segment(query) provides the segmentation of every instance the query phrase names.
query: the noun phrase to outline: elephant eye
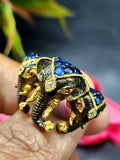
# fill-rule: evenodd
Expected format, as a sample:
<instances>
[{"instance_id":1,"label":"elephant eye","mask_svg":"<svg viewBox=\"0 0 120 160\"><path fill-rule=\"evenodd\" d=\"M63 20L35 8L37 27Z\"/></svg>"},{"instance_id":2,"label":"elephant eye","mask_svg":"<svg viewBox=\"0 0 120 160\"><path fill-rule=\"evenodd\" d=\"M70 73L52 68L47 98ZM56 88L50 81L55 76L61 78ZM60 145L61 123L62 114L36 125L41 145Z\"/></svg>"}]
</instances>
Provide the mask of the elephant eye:
<instances>
[{"instance_id":1,"label":"elephant eye","mask_svg":"<svg viewBox=\"0 0 120 160\"><path fill-rule=\"evenodd\" d=\"M32 75L32 77L36 75L30 70L28 70L27 72L31 77Z\"/></svg>"},{"instance_id":2,"label":"elephant eye","mask_svg":"<svg viewBox=\"0 0 120 160\"><path fill-rule=\"evenodd\" d=\"M57 91L58 93L65 94L69 94L76 88L71 88L69 89L62 89Z\"/></svg>"},{"instance_id":3,"label":"elephant eye","mask_svg":"<svg viewBox=\"0 0 120 160\"><path fill-rule=\"evenodd\" d=\"M26 70L25 71L23 75L23 78L30 78L35 76L36 74L36 68L30 68Z\"/></svg>"}]
</instances>

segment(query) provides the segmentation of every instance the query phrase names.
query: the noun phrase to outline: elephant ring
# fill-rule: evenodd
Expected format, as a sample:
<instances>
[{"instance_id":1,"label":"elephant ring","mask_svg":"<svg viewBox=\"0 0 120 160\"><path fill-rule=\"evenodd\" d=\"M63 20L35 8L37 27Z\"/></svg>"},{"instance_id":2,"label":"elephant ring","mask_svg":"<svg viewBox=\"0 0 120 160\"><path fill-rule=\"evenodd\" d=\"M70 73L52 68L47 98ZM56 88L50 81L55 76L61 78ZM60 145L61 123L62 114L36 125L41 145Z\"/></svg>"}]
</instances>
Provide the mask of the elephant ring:
<instances>
[{"instance_id":1,"label":"elephant ring","mask_svg":"<svg viewBox=\"0 0 120 160\"><path fill-rule=\"evenodd\" d=\"M105 100L102 94L98 91L90 87L85 77L81 71L70 63L58 57L51 57L53 58L39 56L38 54L32 53L25 58L22 63L20 67L18 78L18 85L15 86L18 88L18 96L17 94L19 109L25 113L29 112L31 107L30 107L29 103L34 101L34 104L32 108L31 116L33 121L39 128L44 130L48 132L55 129L61 133L67 133L73 131L79 127L84 128L85 124L90 120L97 117L104 109L106 105ZM64 121L60 121L56 124L49 120L46 120L51 113L58 105L62 100L66 100L67 106L71 109L71 113L68 122Z\"/></svg>"}]
</instances>

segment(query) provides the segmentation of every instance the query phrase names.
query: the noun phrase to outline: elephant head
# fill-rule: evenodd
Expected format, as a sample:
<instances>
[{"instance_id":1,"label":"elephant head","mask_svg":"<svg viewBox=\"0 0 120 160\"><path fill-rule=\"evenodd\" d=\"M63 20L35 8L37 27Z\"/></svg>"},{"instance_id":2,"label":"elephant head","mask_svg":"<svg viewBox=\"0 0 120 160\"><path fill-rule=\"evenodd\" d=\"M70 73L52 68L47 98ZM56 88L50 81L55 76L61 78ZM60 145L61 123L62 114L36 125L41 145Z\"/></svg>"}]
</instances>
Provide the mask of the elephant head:
<instances>
[{"instance_id":1,"label":"elephant head","mask_svg":"<svg viewBox=\"0 0 120 160\"><path fill-rule=\"evenodd\" d=\"M18 85L18 93L17 97L20 110L23 110L26 114L29 110L29 107L27 103L26 102L27 97L30 92L34 89L39 82L38 83L37 72L37 63L39 59L39 58L36 54L32 54L28 56L23 60L23 61L21 65L19 70Z\"/></svg>"},{"instance_id":2,"label":"elephant head","mask_svg":"<svg viewBox=\"0 0 120 160\"><path fill-rule=\"evenodd\" d=\"M67 102L67 106L71 109L71 113L68 124L66 121L61 121L57 123L56 128L58 132L65 133L70 132L74 130L79 127L83 128L85 123L94 118L103 110L105 106L105 102L104 98L100 92L96 90L89 87L88 83L85 78L81 71L68 62L60 58L56 57L51 58L45 57L40 58L38 56L29 59L27 58L23 62L20 68L19 80L18 89L18 100L19 106L24 112L28 112L29 110L28 102L30 102L36 99L35 105L32 110L32 118L34 122L38 127L47 131L53 130L55 128L55 124L50 121L45 121L47 117L48 117L55 107L57 107L60 102L65 99ZM26 87L28 84L31 91L35 87L34 92L31 97L27 98L28 92L30 91L26 92ZM35 76L27 76L31 71ZM27 94L23 94L24 91Z\"/></svg>"}]
</instances>

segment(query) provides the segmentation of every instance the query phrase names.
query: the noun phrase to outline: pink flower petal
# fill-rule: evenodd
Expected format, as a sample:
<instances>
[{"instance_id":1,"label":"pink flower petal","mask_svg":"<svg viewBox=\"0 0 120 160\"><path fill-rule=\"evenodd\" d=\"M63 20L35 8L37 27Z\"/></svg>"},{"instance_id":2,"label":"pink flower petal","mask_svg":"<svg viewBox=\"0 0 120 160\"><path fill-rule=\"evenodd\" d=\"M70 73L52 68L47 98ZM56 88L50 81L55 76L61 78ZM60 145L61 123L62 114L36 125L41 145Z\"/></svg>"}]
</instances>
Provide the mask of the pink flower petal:
<instances>
[{"instance_id":1,"label":"pink flower petal","mask_svg":"<svg viewBox=\"0 0 120 160\"><path fill-rule=\"evenodd\" d=\"M11 116L0 113L0 122L4 121L5 120Z\"/></svg>"}]
</instances>

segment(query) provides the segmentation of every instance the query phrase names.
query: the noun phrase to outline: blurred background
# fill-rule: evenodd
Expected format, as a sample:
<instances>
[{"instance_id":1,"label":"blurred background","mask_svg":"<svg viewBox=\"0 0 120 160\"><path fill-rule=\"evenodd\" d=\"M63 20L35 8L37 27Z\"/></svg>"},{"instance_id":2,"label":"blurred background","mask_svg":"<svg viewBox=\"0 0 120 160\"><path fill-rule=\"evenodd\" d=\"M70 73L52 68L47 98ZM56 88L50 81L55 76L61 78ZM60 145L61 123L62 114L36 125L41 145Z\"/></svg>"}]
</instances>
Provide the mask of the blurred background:
<instances>
[{"instance_id":1,"label":"blurred background","mask_svg":"<svg viewBox=\"0 0 120 160\"><path fill-rule=\"evenodd\" d=\"M16 23L17 28L21 37L24 50L26 54L33 52L38 53L42 56L59 56L69 61L76 66L82 70L88 72L96 78L97 78L101 85L103 89L104 94L108 97L120 104L120 100L119 96L120 88L119 82L120 74L120 0L78 0L80 1L72 0L57 0L57 2L70 9L74 14L74 16L66 18L67 24L71 33L69 33L69 39L65 34L58 20L59 19L46 18L35 16L33 17L35 24L34 26L30 26L25 20L21 18L17 15L15 15ZM81 159L86 160L119 160L120 152L120 148L114 145L111 141L108 140L98 145L87 147L77 147L76 151ZM0 29L0 52L3 52L5 46L6 40L2 31ZM10 52L10 57L12 54Z\"/></svg>"}]
</instances>

